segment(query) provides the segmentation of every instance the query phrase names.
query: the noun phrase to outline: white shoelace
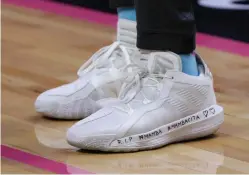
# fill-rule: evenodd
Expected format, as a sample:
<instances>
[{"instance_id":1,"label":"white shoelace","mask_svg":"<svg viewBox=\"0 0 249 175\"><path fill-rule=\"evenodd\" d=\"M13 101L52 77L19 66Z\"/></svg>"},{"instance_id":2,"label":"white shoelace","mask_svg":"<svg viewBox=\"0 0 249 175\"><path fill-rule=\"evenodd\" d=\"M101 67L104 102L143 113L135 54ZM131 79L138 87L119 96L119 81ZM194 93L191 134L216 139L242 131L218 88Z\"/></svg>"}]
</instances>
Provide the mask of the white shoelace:
<instances>
[{"instance_id":1,"label":"white shoelace","mask_svg":"<svg viewBox=\"0 0 249 175\"><path fill-rule=\"evenodd\" d=\"M122 53L123 52L125 60L126 60L127 64L131 64L131 62L129 54L126 48L127 47L122 46L119 42L114 42L112 45L108 46L105 47L96 52L87 62L80 67L77 74L80 76L86 73L91 71L96 68L97 68L106 63L106 61L111 61L111 64L116 58L112 56L115 50L116 51L117 49L121 49ZM115 70L114 64L112 64L112 68L114 68Z\"/></svg>"},{"instance_id":2,"label":"white shoelace","mask_svg":"<svg viewBox=\"0 0 249 175\"><path fill-rule=\"evenodd\" d=\"M77 73L79 77L83 76L84 74L92 71L95 69L100 69L105 71L106 73L102 75L96 75L91 78L92 84L96 87L108 81L112 81L124 78L128 76L134 76L139 72L143 71L139 66L133 63L132 63L129 52L128 52L127 48L117 41L112 44L112 45L105 47L101 49L92 56L86 63L81 66ZM123 59L121 58L117 58L117 54L116 54L118 50L121 50L126 64L122 69L118 68L115 67L114 60L119 59ZM110 62L111 67L107 68L103 66L108 62Z\"/></svg>"},{"instance_id":3,"label":"white shoelace","mask_svg":"<svg viewBox=\"0 0 249 175\"><path fill-rule=\"evenodd\" d=\"M124 83L124 84L120 92L119 98L126 103L127 103L134 99L137 94L141 91L142 96L144 97L144 103L148 103L152 101L148 99L147 99L145 94L141 90L144 88L142 87L153 87L160 88L161 82L164 78L171 79L172 81L173 77L170 77L165 74L155 74L151 73L147 74L141 74L141 71L140 74L138 73L130 77L129 78L128 83ZM150 84L146 82L151 81L156 83Z\"/></svg>"},{"instance_id":4,"label":"white shoelace","mask_svg":"<svg viewBox=\"0 0 249 175\"><path fill-rule=\"evenodd\" d=\"M102 75L104 76L99 76L93 77L91 81L92 81L93 85L97 87L100 84L107 81L108 79L115 80L123 78L126 78L121 88L120 92L119 97L122 101L127 102L131 101L136 95L136 94L140 92L143 87L159 87L160 81L157 80L166 78L171 79L173 78L168 76L164 74L151 74L153 73L148 74L148 70L146 70L133 63L132 62L127 48L117 41L112 44L112 45L105 47L101 49L92 56L86 63L82 65L78 71L78 76L81 76L95 69L108 69L108 74ZM118 50L119 48L122 52L126 62L126 66L121 69L116 68L113 62L116 58L114 52ZM111 68L100 68L109 61L111 62ZM151 80L155 82L155 84L146 84L147 80ZM149 101L144 94L142 93L146 101Z\"/></svg>"}]
</instances>

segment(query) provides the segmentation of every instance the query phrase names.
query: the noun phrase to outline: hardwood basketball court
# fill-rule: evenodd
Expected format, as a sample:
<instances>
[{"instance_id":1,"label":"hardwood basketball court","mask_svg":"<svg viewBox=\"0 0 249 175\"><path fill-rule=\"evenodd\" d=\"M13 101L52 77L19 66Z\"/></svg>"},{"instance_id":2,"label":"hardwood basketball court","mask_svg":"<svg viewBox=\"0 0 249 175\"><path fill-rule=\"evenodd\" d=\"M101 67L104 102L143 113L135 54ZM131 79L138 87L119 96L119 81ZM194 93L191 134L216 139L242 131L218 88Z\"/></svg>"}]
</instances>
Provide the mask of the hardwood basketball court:
<instances>
[{"instance_id":1,"label":"hardwood basketball court","mask_svg":"<svg viewBox=\"0 0 249 175\"><path fill-rule=\"evenodd\" d=\"M249 44L239 43L238 53L234 47L226 51L200 44L197 50L205 59L212 71L215 79L215 88L218 101L225 109L225 121L217 134L211 137L199 140L174 144L155 150L135 153L121 154L113 154L94 152L79 151L75 148L68 145L65 140L65 131L76 121L63 121L47 119L36 113L34 109L34 101L41 92L66 83L75 79L77 70L94 52L105 45L110 44L115 36L115 29L111 26L68 17L19 6L4 2L2 6L2 146L2 173L35 173L39 174L52 173L66 174L71 173L191 173L199 174L204 173L249 173Z\"/></svg>"}]
</instances>

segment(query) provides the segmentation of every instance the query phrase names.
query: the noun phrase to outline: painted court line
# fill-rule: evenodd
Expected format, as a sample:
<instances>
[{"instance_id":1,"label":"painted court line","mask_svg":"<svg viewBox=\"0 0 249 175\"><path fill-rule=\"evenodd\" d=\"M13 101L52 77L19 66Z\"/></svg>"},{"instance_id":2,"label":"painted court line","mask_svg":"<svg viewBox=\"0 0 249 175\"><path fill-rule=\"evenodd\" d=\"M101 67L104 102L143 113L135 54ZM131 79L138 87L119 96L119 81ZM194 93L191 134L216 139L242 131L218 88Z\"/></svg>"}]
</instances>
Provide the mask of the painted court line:
<instances>
[{"instance_id":1,"label":"painted court line","mask_svg":"<svg viewBox=\"0 0 249 175\"><path fill-rule=\"evenodd\" d=\"M87 9L88 8L75 7L64 4L56 3L49 0L3 0L3 2L11 4L40 10L61 15L88 21L111 26L116 27L117 17L116 15L101 12L93 10ZM245 43L238 41L223 38L209 35L200 33L198 33L197 36L197 44L204 47L213 48L222 51L229 52L237 54L244 56L249 57L249 43Z\"/></svg>"},{"instance_id":2,"label":"painted court line","mask_svg":"<svg viewBox=\"0 0 249 175\"><path fill-rule=\"evenodd\" d=\"M115 26L117 19L116 15L114 15L97 11L96 11L89 9L80 7L70 6L66 4L61 3L57 3L49 0L3 0L4 3L9 4L13 4L13 5L25 7L35 9L52 13L56 14L70 17L83 20L86 20L90 22L93 22L106 25L110 25Z\"/></svg>"},{"instance_id":3,"label":"painted court line","mask_svg":"<svg viewBox=\"0 0 249 175\"><path fill-rule=\"evenodd\" d=\"M201 33L197 33L197 39L196 41L199 46L202 46L215 49L222 51L238 54L242 56L245 56L249 58L249 43L246 43L229 39L224 38L220 37L213 36L206 34Z\"/></svg>"},{"instance_id":4,"label":"painted court line","mask_svg":"<svg viewBox=\"0 0 249 175\"><path fill-rule=\"evenodd\" d=\"M23 163L31 166L37 168L45 170L53 173L60 174L93 174L89 172L80 168L76 167L52 160L36 155L13 148L5 145L1 145L1 156L5 158Z\"/></svg>"}]
</instances>

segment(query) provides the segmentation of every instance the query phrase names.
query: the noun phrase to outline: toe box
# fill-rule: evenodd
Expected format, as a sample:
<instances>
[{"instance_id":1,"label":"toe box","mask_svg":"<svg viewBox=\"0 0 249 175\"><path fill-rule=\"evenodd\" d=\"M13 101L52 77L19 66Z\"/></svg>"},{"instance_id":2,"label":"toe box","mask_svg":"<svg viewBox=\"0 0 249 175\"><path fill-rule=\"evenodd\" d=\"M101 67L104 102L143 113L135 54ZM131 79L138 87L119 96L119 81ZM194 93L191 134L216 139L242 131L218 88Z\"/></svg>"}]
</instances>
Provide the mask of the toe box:
<instances>
[{"instance_id":1,"label":"toe box","mask_svg":"<svg viewBox=\"0 0 249 175\"><path fill-rule=\"evenodd\" d=\"M41 94L37 97L37 98L35 102L35 108L37 112L41 113L50 117L53 116L58 116L56 115L60 104L58 103L62 100L61 98L63 97L55 96L51 96L49 93L45 92Z\"/></svg>"},{"instance_id":2,"label":"toe box","mask_svg":"<svg viewBox=\"0 0 249 175\"><path fill-rule=\"evenodd\" d=\"M67 142L73 146L83 149L92 150L100 150L104 151L107 150L111 143L115 138L117 133L116 132L120 126L124 123L126 119L126 115L122 113L119 113L111 108L104 108L93 114L87 118L82 120L78 122L69 129L67 133Z\"/></svg>"}]
</instances>

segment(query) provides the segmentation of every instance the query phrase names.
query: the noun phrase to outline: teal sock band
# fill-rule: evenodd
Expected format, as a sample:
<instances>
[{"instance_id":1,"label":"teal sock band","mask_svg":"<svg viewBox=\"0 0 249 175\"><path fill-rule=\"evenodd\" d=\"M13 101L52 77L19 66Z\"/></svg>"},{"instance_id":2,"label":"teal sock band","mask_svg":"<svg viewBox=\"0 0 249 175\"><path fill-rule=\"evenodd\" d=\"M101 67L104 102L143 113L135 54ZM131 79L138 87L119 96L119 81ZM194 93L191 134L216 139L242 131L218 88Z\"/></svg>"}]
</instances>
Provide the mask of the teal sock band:
<instances>
[{"instance_id":1,"label":"teal sock band","mask_svg":"<svg viewBox=\"0 0 249 175\"><path fill-rule=\"evenodd\" d=\"M126 20L136 21L136 13L135 8L118 8L118 17L122 19L128 19Z\"/></svg>"},{"instance_id":2,"label":"teal sock band","mask_svg":"<svg viewBox=\"0 0 249 175\"><path fill-rule=\"evenodd\" d=\"M184 54L180 55L182 62L182 71L187 74L190 75L194 76L198 76L199 75L198 71L196 58L194 54Z\"/></svg>"}]
</instances>

